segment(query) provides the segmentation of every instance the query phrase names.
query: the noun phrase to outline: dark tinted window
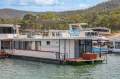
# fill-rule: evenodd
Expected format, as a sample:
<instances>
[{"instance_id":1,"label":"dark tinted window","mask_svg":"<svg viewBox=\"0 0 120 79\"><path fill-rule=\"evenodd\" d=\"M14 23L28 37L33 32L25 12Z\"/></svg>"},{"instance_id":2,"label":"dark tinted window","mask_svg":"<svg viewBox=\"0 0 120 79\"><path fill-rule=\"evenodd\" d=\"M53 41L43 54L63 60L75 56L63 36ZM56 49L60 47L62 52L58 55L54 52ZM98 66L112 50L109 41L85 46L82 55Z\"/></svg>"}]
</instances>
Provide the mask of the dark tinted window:
<instances>
[{"instance_id":1,"label":"dark tinted window","mask_svg":"<svg viewBox=\"0 0 120 79\"><path fill-rule=\"evenodd\" d=\"M45 42L48 44L46 45L50 45L50 41Z\"/></svg>"},{"instance_id":2,"label":"dark tinted window","mask_svg":"<svg viewBox=\"0 0 120 79\"><path fill-rule=\"evenodd\" d=\"M103 29L93 29L93 31L105 32L109 32L109 30Z\"/></svg>"},{"instance_id":3,"label":"dark tinted window","mask_svg":"<svg viewBox=\"0 0 120 79\"><path fill-rule=\"evenodd\" d=\"M14 32L13 28L9 27L0 27L0 34L9 34L14 33Z\"/></svg>"}]
</instances>

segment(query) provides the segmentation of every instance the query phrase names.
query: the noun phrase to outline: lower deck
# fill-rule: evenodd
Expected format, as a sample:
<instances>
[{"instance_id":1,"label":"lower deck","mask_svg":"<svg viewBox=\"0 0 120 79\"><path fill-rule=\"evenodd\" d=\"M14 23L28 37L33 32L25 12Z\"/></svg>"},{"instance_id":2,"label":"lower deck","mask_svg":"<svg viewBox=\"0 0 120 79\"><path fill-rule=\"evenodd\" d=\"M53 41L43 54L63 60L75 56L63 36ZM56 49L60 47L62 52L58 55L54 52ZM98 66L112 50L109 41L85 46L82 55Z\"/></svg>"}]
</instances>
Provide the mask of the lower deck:
<instances>
[{"instance_id":1,"label":"lower deck","mask_svg":"<svg viewBox=\"0 0 120 79\"><path fill-rule=\"evenodd\" d=\"M17 39L13 40L1 40L0 43L0 50L2 50L6 52L8 54L12 56L24 57L29 59L30 58L32 59L33 58L45 60L51 60L55 61L54 60L59 62L60 61L65 62L67 60L68 62L72 60L75 60L71 62L75 62L77 61L81 62L85 61L90 62L94 60L89 59L85 60L87 59L81 59L82 55L85 54L89 53L98 55L101 54L102 50L101 50L101 46L99 43L97 48L100 48L99 52L98 53L92 49L94 48L93 44L93 41L97 41L99 40L94 40L88 39L90 40L84 39L60 39L62 40L58 39L53 39L55 40L47 39L36 39L38 40L34 39L30 40L28 39L22 40L24 39ZM102 58L95 58L94 61L102 61Z\"/></svg>"},{"instance_id":2,"label":"lower deck","mask_svg":"<svg viewBox=\"0 0 120 79\"><path fill-rule=\"evenodd\" d=\"M63 60L51 59L46 58L34 57L23 56L13 55L8 55L10 56L6 58L8 58L12 59L10 58L14 59L18 59L32 61L41 62L46 63L55 64L68 65L81 65L90 64L103 63L101 62L105 61L105 56L99 57L96 59L90 60L86 60L82 58L71 58Z\"/></svg>"}]
</instances>

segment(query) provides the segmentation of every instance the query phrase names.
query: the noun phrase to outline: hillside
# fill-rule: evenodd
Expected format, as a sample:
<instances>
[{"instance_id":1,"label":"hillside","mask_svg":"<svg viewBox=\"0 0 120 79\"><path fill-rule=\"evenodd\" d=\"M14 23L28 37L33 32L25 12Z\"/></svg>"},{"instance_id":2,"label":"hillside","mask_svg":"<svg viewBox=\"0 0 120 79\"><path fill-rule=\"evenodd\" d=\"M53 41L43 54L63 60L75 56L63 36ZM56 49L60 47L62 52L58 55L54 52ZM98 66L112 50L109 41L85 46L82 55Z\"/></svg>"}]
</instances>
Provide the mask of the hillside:
<instances>
[{"instance_id":1,"label":"hillside","mask_svg":"<svg viewBox=\"0 0 120 79\"><path fill-rule=\"evenodd\" d=\"M15 18L20 18L24 16L24 15L28 13L33 13L31 12L24 11L20 10L10 9L0 9L0 18L8 18L8 19L12 18L10 19Z\"/></svg>"},{"instance_id":2,"label":"hillside","mask_svg":"<svg viewBox=\"0 0 120 79\"><path fill-rule=\"evenodd\" d=\"M104 2L102 3L88 9L90 11L97 11L99 12L104 11L108 11L115 10L120 8L120 0L110 0L106 2Z\"/></svg>"},{"instance_id":3,"label":"hillside","mask_svg":"<svg viewBox=\"0 0 120 79\"><path fill-rule=\"evenodd\" d=\"M53 12L59 15L64 15L62 16L67 15L76 14L83 13L94 12L92 11L98 12L109 11L120 8L120 0L109 0L109 1L101 3L93 7L83 10L68 11L62 12ZM0 18L20 18L24 16L26 14L31 13L35 14L33 13L42 13L40 12L31 12L19 10L11 9L0 9Z\"/></svg>"}]
</instances>

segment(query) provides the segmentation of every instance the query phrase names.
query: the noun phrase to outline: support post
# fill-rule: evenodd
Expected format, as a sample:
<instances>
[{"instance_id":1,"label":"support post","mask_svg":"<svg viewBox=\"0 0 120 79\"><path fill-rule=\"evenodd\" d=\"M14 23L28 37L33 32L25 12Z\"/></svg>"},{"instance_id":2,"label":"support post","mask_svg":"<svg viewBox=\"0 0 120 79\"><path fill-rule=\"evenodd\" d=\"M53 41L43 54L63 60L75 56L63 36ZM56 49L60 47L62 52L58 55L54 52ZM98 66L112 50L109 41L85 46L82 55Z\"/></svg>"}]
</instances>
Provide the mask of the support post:
<instances>
[{"instance_id":1,"label":"support post","mask_svg":"<svg viewBox=\"0 0 120 79\"><path fill-rule=\"evenodd\" d=\"M59 41L59 55L58 53L59 57L59 61L60 59L60 38Z\"/></svg>"},{"instance_id":2,"label":"support post","mask_svg":"<svg viewBox=\"0 0 120 79\"><path fill-rule=\"evenodd\" d=\"M0 52L1 50L1 39L0 41Z\"/></svg>"}]
</instances>

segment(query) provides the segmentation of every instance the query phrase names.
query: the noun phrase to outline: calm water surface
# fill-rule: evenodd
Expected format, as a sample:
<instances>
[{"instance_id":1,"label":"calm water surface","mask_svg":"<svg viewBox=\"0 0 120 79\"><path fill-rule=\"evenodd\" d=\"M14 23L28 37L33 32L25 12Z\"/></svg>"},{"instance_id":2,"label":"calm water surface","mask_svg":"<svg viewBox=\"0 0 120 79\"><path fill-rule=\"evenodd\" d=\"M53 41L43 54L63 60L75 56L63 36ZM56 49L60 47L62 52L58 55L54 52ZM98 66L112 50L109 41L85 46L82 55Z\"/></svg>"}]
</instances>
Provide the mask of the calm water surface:
<instances>
[{"instance_id":1,"label":"calm water surface","mask_svg":"<svg viewBox=\"0 0 120 79\"><path fill-rule=\"evenodd\" d=\"M108 56L108 60L107 64L90 65L76 66L59 65L52 64L48 64L37 62L21 60L9 59L0 60L0 79L120 79L120 56L114 55L110 55Z\"/></svg>"}]
</instances>

